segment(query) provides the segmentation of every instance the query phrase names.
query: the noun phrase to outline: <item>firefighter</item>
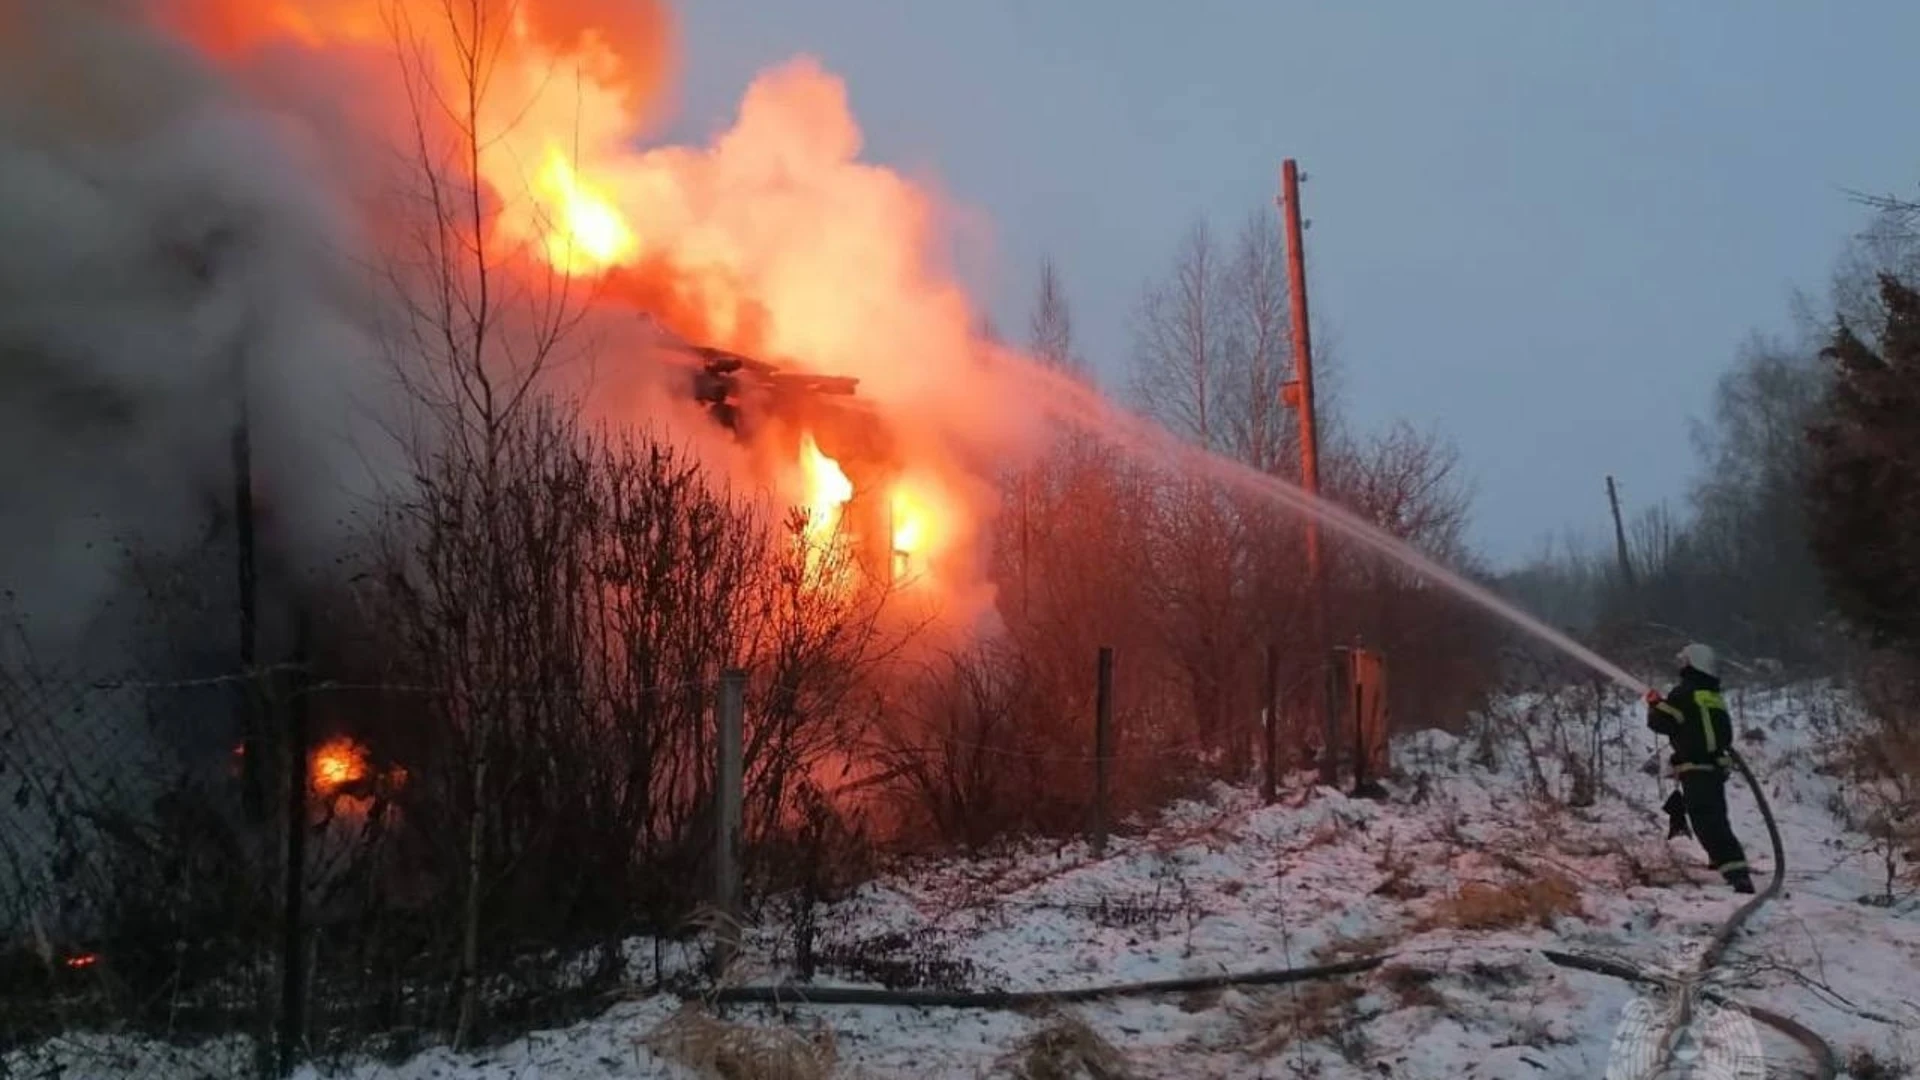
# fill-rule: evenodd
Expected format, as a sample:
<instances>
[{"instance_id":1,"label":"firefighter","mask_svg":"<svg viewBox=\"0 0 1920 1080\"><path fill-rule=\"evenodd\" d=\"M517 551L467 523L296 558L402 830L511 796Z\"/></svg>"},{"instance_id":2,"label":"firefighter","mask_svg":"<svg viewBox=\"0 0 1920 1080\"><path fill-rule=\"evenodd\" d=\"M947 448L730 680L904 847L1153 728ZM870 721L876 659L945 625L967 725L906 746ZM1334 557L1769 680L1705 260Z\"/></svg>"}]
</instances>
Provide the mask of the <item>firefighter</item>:
<instances>
[{"instance_id":1,"label":"firefighter","mask_svg":"<svg viewBox=\"0 0 1920 1080\"><path fill-rule=\"evenodd\" d=\"M1725 791L1732 743L1731 718L1720 692L1717 658L1711 647L1693 642L1678 653L1679 684L1663 697L1653 690L1648 691L1648 728L1668 738L1673 750L1670 761L1679 777L1686 821L1706 852L1711 865L1738 893L1753 894L1755 889L1742 846L1729 823ZM1670 818L1674 808L1669 801Z\"/></svg>"}]
</instances>

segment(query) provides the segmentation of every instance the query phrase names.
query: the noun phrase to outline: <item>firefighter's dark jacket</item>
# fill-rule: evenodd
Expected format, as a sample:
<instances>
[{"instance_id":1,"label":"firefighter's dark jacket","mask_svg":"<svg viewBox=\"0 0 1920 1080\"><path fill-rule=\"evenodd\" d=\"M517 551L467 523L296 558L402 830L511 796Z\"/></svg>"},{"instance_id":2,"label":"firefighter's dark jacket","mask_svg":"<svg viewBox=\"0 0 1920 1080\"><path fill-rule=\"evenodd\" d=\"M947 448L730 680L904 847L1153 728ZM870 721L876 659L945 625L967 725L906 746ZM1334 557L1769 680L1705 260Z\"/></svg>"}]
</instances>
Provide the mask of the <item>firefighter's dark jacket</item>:
<instances>
[{"instance_id":1,"label":"firefighter's dark jacket","mask_svg":"<svg viewBox=\"0 0 1920 1080\"><path fill-rule=\"evenodd\" d=\"M1732 727L1729 713L1720 692L1720 680L1688 667L1682 673L1680 682L1660 702L1649 705L1648 725L1653 731L1667 737L1673 749L1670 761L1680 772L1722 770L1728 767L1727 754L1732 744Z\"/></svg>"}]
</instances>

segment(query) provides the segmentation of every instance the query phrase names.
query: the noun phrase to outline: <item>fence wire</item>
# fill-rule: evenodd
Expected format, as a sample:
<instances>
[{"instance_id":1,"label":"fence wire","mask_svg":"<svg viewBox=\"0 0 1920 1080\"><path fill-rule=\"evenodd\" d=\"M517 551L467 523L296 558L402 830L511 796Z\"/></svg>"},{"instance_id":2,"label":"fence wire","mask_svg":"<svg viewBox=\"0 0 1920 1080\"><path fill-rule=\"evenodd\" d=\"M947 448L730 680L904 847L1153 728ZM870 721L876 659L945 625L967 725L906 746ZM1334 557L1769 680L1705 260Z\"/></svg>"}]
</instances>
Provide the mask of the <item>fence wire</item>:
<instances>
[{"instance_id":1,"label":"fence wire","mask_svg":"<svg viewBox=\"0 0 1920 1080\"><path fill-rule=\"evenodd\" d=\"M142 1075L149 1057L153 1076L283 1073L292 1061L343 1050L399 1055L422 1043L567 1022L633 971L620 945L654 918L691 907L707 827L710 681L689 680L629 689L620 708L590 705L580 694L507 690L489 696L485 726L471 716L472 699L420 685L312 682L295 666L158 681L8 665L0 670L0 1076ZM650 755L660 766L635 774L633 763Z\"/></svg>"},{"instance_id":2,"label":"fence wire","mask_svg":"<svg viewBox=\"0 0 1920 1080\"><path fill-rule=\"evenodd\" d=\"M0 1052L16 1050L73 1030L138 1031L175 1039L266 1033L274 926L271 819L237 751L240 732L258 734L260 673L153 682L14 667L0 671Z\"/></svg>"}]
</instances>

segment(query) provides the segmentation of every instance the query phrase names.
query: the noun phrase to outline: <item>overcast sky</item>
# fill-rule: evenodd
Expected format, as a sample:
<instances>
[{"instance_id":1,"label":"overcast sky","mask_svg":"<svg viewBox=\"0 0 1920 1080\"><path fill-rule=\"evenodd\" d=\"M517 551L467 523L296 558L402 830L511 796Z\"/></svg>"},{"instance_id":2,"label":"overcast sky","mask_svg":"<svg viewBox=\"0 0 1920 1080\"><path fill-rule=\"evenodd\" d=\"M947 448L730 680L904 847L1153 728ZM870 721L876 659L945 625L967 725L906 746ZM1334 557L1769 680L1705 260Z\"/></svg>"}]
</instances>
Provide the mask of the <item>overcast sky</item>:
<instances>
[{"instance_id":1,"label":"overcast sky","mask_svg":"<svg viewBox=\"0 0 1920 1080\"><path fill-rule=\"evenodd\" d=\"M1308 253L1315 321L1329 327L1347 408L1365 428L1406 418L1459 444L1476 491L1475 539L1488 555L1509 564L1534 551L1544 534L1604 524L1603 475L1616 473L1631 505L1683 496L1695 470L1688 424L1706 413L1714 380L1752 331L1785 332L1792 289L1820 289L1861 213L1844 190L1908 190L1919 179L1920 3L1804 0L1544 2L1540 0L1323 0L690 0L680 5L685 71L671 135L700 139L726 124L753 72L803 52L845 77L871 160L930 177L992 230L973 232L969 276L1002 328L1023 329L1041 254L1060 263L1084 352L1117 384L1130 360L1130 319L1146 279L1164 271L1185 228L1203 216L1227 233L1274 197L1279 159L1295 156L1307 172Z\"/></svg>"}]
</instances>

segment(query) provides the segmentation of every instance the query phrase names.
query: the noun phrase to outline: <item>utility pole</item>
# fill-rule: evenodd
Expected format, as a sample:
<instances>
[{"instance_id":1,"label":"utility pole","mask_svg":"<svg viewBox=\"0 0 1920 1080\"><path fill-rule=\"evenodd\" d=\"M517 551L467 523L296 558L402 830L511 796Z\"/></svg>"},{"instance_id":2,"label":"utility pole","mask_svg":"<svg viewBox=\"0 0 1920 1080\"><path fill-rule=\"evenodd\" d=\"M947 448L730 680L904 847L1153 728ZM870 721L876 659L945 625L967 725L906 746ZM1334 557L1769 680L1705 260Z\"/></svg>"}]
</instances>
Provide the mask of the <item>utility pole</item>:
<instances>
[{"instance_id":1,"label":"utility pole","mask_svg":"<svg viewBox=\"0 0 1920 1080\"><path fill-rule=\"evenodd\" d=\"M1618 563L1623 582L1629 591L1634 590L1636 585L1634 572L1630 556L1614 477L1610 475L1606 477L1606 485L1616 537L1616 546Z\"/></svg>"},{"instance_id":2,"label":"utility pole","mask_svg":"<svg viewBox=\"0 0 1920 1080\"><path fill-rule=\"evenodd\" d=\"M1294 377L1284 388L1285 401L1297 410L1301 460L1300 485L1310 495L1319 497L1319 473L1312 358L1299 185L1302 177L1294 158L1282 161L1282 189L1278 201L1284 218L1287 247ZM1324 665L1327 652L1327 598L1318 519L1309 515L1305 522L1305 554L1309 580L1308 597L1310 635L1309 654ZM1319 696L1309 693L1307 700L1309 722L1323 731L1322 783L1335 783L1337 735L1334 713Z\"/></svg>"}]
</instances>

